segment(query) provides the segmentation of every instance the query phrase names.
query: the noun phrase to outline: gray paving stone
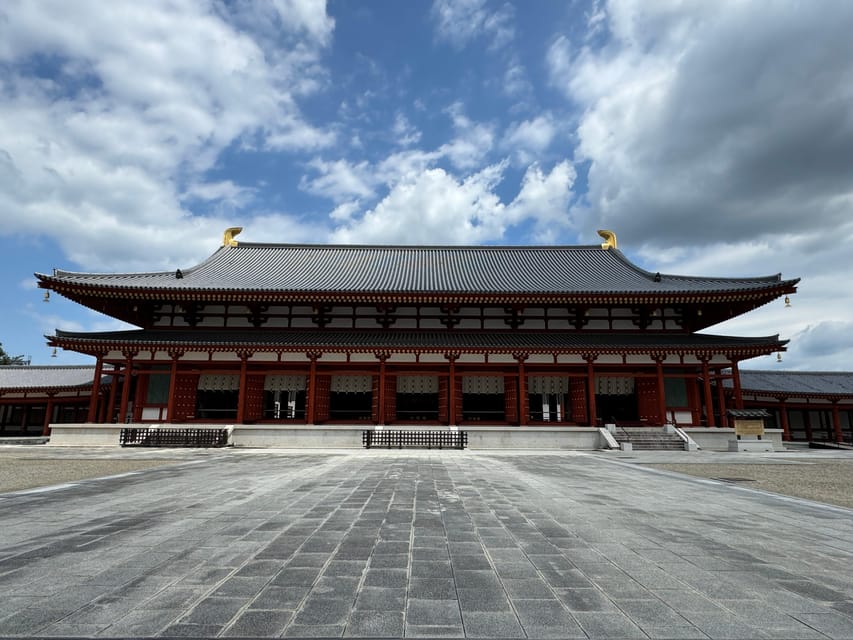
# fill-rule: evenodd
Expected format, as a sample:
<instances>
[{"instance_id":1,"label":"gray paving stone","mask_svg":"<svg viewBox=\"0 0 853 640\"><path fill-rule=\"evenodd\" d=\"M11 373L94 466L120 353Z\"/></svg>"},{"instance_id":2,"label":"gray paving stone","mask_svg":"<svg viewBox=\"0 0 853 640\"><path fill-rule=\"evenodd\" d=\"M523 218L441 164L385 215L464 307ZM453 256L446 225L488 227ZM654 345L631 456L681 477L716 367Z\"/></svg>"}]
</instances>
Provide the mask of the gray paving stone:
<instances>
[{"instance_id":1,"label":"gray paving stone","mask_svg":"<svg viewBox=\"0 0 853 640\"><path fill-rule=\"evenodd\" d=\"M412 577L409 582L408 587L408 597L418 599L428 599L447 600L456 598L456 586L452 578L424 578Z\"/></svg>"},{"instance_id":2,"label":"gray paving stone","mask_svg":"<svg viewBox=\"0 0 853 640\"><path fill-rule=\"evenodd\" d=\"M462 624L449 626L431 625L414 625L407 622L405 629L405 637L434 638L448 637L449 638L460 638L464 637L464 630Z\"/></svg>"},{"instance_id":3,"label":"gray paving stone","mask_svg":"<svg viewBox=\"0 0 853 640\"><path fill-rule=\"evenodd\" d=\"M408 579L408 574L406 569L368 569L365 575L364 582L364 586L381 587L405 587Z\"/></svg>"},{"instance_id":4,"label":"gray paving stone","mask_svg":"<svg viewBox=\"0 0 853 640\"><path fill-rule=\"evenodd\" d=\"M463 611L509 611L510 607L509 602L505 593L502 589L486 588L457 588L457 595L459 604Z\"/></svg>"},{"instance_id":5,"label":"gray paving stone","mask_svg":"<svg viewBox=\"0 0 853 640\"><path fill-rule=\"evenodd\" d=\"M291 624L284 631L283 637L305 638L310 637L327 638L340 637L344 634L345 625L313 625Z\"/></svg>"},{"instance_id":6,"label":"gray paving stone","mask_svg":"<svg viewBox=\"0 0 853 640\"><path fill-rule=\"evenodd\" d=\"M318 567L313 568L285 568L273 578L272 584L278 586L288 586L311 585L316 581L320 574L321 569Z\"/></svg>"},{"instance_id":7,"label":"gray paving stone","mask_svg":"<svg viewBox=\"0 0 853 640\"><path fill-rule=\"evenodd\" d=\"M514 613L508 612L491 612L463 611L462 615L464 627L465 637L478 638L527 638Z\"/></svg>"},{"instance_id":8,"label":"gray paving stone","mask_svg":"<svg viewBox=\"0 0 853 640\"><path fill-rule=\"evenodd\" d=\"M146 609L136 609L109 626L99 631L97 635L116 637L130 637L155 636L163 629L174 623L181 616L182 610Z\"/></svg>"},{"instance_id":9,"label":"gray paving stone","mask_svg":"<svg viewBox=\"0 0 853 640\"><path fill-rule=\"evenodd\" d=\"M213 593L213 596L251 598L258 594L270 581L272 577L262 576L256 576L254 577L234 577L230 578L221 584Z\"/></svg>"},{"instance_id":10,"label":"gray paving stone","mask_svg":"<svg viewBox=\"0 0 853 640\"><path fill-rule=\"evenodd\" d=\"M406 618L407 624L422 626L452 626L461 625L461 616L459 604L456 600L430 600L409 598L407 604L407 613Z\"/></svg>"},{"instance_id":11,"label":"gray paving stone","mask_svg":"<svg viewBox=\"0 0 853 640\"><path fill-rule=\"evenodd\" d=\"M352 599L342 599L319 597L309 597L303 604L301 609L297 612L294 618L294 624L299 625L344 625L353 604Z\"/></svg>"},{"instance_id":12,"label":"gray paving stone","mask_svg":"<svg viewBox=\"0 0 853 640\"><path fill-rule=\"evenodd\" d=\"M585 633L592 639L603 638L609 638L644 639L646 635L629 617L621 613L615 612L577 612L573 615ZM685 623L685 627L691 627Z\"/></svg>"},{"instance_id":13,"label":"gray paving stone","mask_svg":"<svg viewBox=\"0 0 853 640\"><path fill-rule=\"evenodd\" d=\"M355 604L355 609L359 610L382 611L388 610L395 611L404 611L406 602L406 590L403 588L389 588L364 586L360 589Z\"/></svg>"},{"instance_id":14,"label":"gray paving stone","mask_svg":"<svg viewBox=\"0 0 853 640\"><path fill-rule=\"evenodd\" d=\"M212 638L217 636L222 629L219 625L205 625L186 623L180 623L169 626L161 635L168 637Z\"/></svg>"},{"instance_id":15,"label":"gray paving stone","mask_svg":"<svg viewBox=\"0 0 853 640\"><path fill-rule=\"evenodd\" d=\"M404 617L402 612L388 611L354 611L350 617L349 622L344 632L344 636L348 637L393 638L402 637L404 632Z\"/></svg>"},{"instance_id":16,"label":"gray paving stone","mask_svg":"<svg viewBox=\"0 0 853 640\"><path fill-rule=\"evenodd\" d=\"M208 597L197 604L187 615L180 619L179 623L184 624L190 624L208 626L217 626L222 627L231 620L234 616L245 604L245 599L240 598Z\"/></svg>"},{"instance_id":17,"label":"gray paving stone","mask_svg":"<svg viewBox=\"0 0 853 640\"><path fill-rule=\"evenodd\" d=\"M301 602L309 593L310 587L305 585L299 586L283 587L273 585L267 587L260 592L249 604L249 609L282 610L295 610Z\"/></svg>"},{"instance_id":18,"label":"gray paving stone","mask_svg":"<svg viewBox=\"0 0 853 640\"><path fill-rule=\"evenodd\" d=\"M454 571L454 578L458 588L477 588L481 589L496 588L502 588L500 581L497 575L494 571L467 570L465 571Z\"/></svg>"},{"instance_id":19,"label":"gray paving stone","mask_svg":"<svg viewBox=\"0 0 853 640\"><path fill-rule=\"evenodd\" d=\"M562 605L559 600L555 599L513 599L512 604L522 625L530 636L529 627L562 627L571 628L576 625L574 618Z\"/></svg>"},{"instance_id":20,"label":"gray paving stone","mask_svg":"<svg viewBox=\"0 0 853 640\"><path fill-rule=\"evenodd\" d=\"M310 593L309 597L326 597L340 599L347 599L354 600L360 582L360 578L352 577L321 577L313 587Z\"/></svg>"},{"instance_id":21,"label":"gray paving stone","mask_svg":"<svg viewBox=\"0 0 853 640\"><path fill-rule=\"evenodd\" d=\"M221 635L225 637L279 637L293 617L293 611L257 611L249 610L240 615L233 624L224 631Z\"/></svg>"}]
</instances>

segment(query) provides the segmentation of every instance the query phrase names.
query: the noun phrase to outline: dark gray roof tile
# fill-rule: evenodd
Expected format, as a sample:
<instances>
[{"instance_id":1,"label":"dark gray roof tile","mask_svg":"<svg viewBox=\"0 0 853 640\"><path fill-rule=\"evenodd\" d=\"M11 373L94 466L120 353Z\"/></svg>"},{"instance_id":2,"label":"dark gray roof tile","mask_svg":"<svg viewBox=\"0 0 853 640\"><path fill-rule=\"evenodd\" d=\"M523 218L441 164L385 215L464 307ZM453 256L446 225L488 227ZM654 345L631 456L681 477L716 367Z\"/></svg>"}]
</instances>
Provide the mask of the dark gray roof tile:
<instances>
[{"instance_id":1,"label":"dark gray roof tile","mask_svg":"<svg viewBox=\"0 0 853 640\"><path fill-rule=\"evenodd\" d=\"M92 386L95 368L94 366L0 366L0 389L7 390L15 390L61 388L84 388Z\"/></svg>"},{"instance_id":2,"label":"dark gray roof tile","mask_svg":"<svg viewBox=\"0 0 853 640\"><path fill-rule=\"evenodd\" d=\"M741 387L743 391L789 394L793 396L806 394L813 395L853 396L853 372L824 372L780 371L740 370Z\"/></svg>"},{"instance_id":3,"label":"dark gray roof tile","mask_svg":"<svg viewBox=\"0 0 853 640\"><path fill-rule=\"evenodd\" d=\"M740 292L769 289L784 283L779 275L753 278L716 278L653 274L634 265L618 250L603 250L598 246L426 247L404 246L302 245L240 243L237 247L223 247L201 264L181 270L181 279L173 272L110 274L92 274L57 271L54 276L38 275L41 280L104 287L199 291L216 290L239 291L407 293L564 293L617 294L625 293L663 294L709 292Z\"/></svg>"}]
</instances>

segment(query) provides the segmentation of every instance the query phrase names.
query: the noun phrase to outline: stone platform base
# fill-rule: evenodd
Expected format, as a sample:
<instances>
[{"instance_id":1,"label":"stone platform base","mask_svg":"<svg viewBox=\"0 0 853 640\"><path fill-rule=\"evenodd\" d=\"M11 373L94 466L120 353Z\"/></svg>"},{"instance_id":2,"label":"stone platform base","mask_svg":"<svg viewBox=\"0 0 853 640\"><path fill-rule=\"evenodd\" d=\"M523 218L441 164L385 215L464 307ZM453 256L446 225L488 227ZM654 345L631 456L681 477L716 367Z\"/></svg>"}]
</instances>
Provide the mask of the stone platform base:
<instances>
[{"instance_id":1,"label":"stone platform base","mask_svg":"<svg viewBox=\"0 0 853 640\"><path fill-rule=\"evenodd\" d=\"M596 427L555 427L463 426L458 428L468 432L468 449L515 449L594 450L606 447ZM232 439L234 447L337 449L362 449L362 432L373 427L366 425L336 425L318 426L296 425L234 425ZM151 427L156 425L148 424L98 425L92 424L52 424L50 446L118 446L120 429L124 427ZM231 425L213 424L169 424L169 428L220 428ZM408 426L396 427L405 430L440 430L448 427ZM385 429L394 430L395 426L386 426Z\"/></svg>"},{"instance_id":2,"label":"stone platform base","mask_svg":"<svg viewBox=\"0 0 853 640\"><path fill-rule=\"evenodd\" d=\"M762 440L752 439L741 439L739 440L729 440L728 445L728 450L731 452L774 452L774 447L772 441L763 439Z\"/></svg>"}]
</instances>

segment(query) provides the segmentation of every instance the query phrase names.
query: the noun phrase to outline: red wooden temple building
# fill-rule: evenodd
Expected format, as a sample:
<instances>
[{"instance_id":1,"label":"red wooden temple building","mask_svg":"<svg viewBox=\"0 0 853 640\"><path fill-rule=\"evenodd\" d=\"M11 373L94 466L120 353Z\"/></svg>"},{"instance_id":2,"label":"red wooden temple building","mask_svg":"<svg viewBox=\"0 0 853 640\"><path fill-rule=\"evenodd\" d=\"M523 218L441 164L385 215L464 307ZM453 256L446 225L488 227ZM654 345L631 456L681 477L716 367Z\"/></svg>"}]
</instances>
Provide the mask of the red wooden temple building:
<instances>
[{"instance_id":1,"label":"red wooden temple building","mask_svg":"<svg viewBox=\"0 0 853 640\"><path fill-rule=\"evenodd\" d=\"M200 265L171 272L94 274L63 271L37 275L40 286L87 307L135 325L139 329L97 333L57 331L48 344L93 356L96 364L86 423L271 424L593 426L612 422L634 425L726 426L726 385L732 386L735 407L742 407L738 364L743 360L784 350L786 342L778 337L735 337L699 332L796 291L797 279L783 280L780 275L748 278L693 277L649 272L632 263L619 249L612 232L601 232L604 243L590 246L508 246L444 247L299 245L237 242L237 228L226 231L222 247ZM99 383L107 374L115 382L103 389Z\"/></svg>"}]
</instances>

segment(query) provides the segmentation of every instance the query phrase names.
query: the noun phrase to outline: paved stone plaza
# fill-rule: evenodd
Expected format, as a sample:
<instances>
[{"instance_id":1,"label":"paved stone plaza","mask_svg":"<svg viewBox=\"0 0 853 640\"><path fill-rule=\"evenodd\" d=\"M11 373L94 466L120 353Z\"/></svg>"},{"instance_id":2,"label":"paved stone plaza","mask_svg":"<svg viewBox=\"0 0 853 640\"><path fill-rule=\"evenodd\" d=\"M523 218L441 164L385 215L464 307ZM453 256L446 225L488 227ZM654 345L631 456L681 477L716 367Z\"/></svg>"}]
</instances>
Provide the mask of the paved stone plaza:
<instances>
[{"instance_id":1,"label":"paved stone plaza","mask_svg":"<svg viewBox=\"0 0 853 640\"><path fill-rule=\"evenodd\" d=\"M607 454L559 453L386 452L312 453L220 450L168 452L175 464L45 490L0 494L0 636L144 637L149 636L599 638L853 638L853 511L648 469ZM126 451L124 457L143 456L144 452Z\"/></svg>"}]
</instances>

